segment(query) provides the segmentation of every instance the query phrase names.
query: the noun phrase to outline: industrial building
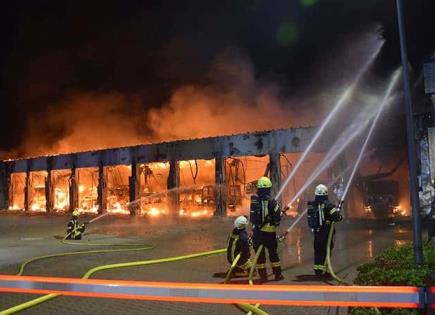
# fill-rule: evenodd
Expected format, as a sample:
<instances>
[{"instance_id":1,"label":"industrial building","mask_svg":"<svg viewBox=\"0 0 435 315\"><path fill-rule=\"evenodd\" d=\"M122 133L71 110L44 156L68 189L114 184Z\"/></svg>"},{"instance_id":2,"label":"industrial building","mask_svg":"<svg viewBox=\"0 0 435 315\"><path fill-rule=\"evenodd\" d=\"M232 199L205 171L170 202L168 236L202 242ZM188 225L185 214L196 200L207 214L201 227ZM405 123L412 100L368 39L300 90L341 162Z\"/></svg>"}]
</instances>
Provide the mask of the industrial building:
<instances>
[{"instance_id":1,"label":"industrial building","mask_svg":"<svg viewBox=\"0 0 435 315\"><path fill-rule=\"evenodd\" d=\"M233 212L244 203L254 190L252 185L257 177L269 174L276 189L292 167L292 153L295 160L307 145L313 134L314 128L306 127L239 134L235 135L149 144L92 151L2 161L0 181L0 208L17 211L38 212L67 212L77 208L82 212L95 213L103 213L107 212L143 215L177 214L182 216L224 215L229 211ZM320 143L313 151L320 151L324 143Z\"/></svg>"}]
</instances>

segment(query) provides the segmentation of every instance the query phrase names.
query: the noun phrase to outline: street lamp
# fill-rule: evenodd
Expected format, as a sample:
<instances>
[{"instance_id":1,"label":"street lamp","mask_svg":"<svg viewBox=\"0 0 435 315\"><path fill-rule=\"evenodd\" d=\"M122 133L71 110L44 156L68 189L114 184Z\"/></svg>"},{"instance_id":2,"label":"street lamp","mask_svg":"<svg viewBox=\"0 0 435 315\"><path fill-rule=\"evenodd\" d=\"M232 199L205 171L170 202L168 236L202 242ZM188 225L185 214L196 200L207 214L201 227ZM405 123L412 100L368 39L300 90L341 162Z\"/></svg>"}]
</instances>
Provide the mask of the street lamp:
<instances>
[{"instance_id":1,"label":"street lamp","mask_svg":"<svg viewBox=\"0 0 435 315\"><path fill-rule=\"evenodd\" d=\"M404 88L405 110L406 117L407 137L408 154L409 176L411 195L412 216L413 228L413 235L414 249L415 263L420 266L423 262L421 224L419 206L419 199L417 181L416 149L412 105L412 101L409 77L408 61L406 45L402 0L396 0L399 32L403 79Z\"/></svg>"}]
</instances>

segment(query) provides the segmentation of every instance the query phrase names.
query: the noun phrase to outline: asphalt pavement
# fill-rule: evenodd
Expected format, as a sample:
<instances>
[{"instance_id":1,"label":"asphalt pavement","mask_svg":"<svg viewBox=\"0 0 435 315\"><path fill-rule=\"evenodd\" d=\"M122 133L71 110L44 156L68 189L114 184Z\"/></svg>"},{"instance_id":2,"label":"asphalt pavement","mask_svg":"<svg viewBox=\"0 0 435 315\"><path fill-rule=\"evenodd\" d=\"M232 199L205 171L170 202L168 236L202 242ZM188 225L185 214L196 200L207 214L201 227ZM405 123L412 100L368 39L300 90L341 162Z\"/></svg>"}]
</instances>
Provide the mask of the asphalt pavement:
<instances>
[{"instance_id":1,"label":"asphalt pavement","mask_svg":"<svg viewBox=\"0 0 435 315\"><path fill-rule=\"evenodd\" d=\"M0 215L0 274L16 274L21 263L29 258L57 253L99 249L124 248L123 244L145 244L154 245L152 249L131 252L77 255L44 259L30 264L25 271L25 275L80 277L88 270L93 267L106 264L171 257L207 251L226 247L227 237L231 230L233 218L184 219L129 217L120 217L110 216L89 225L84 238L80 243L89 245L63 245L59 240L65 233L68 217L51 215L14 215L4 213ZM335 271L343 278L351 282L356 275L356 267L372 258L385 248L394 244L402 244L411 241L409 224L393 225L386 222L366 221L364 222L343 222L337 225L337 230L332 258ZM180 303L72 297L60 297L21 312L23 314L218 314L244 314L241 310L233 305ZM224 254L162 264L103 271L97 274L92 278L155 281L171 281L220 283L224 279L213 277L214 273L225 272L228 265ZM285 280L275 284L298 285L320 283L312 280L313 238L303 219L302 221L279 247ZM271 314L347 314L347 309L321 308L265 306L261 308ZM33 299L38 295L0 293L0 310ZM292 219L287 218L282 223L283 232L291 223ZM95 242L101 245L90 245Z\"/></svg>"}]
</instances>

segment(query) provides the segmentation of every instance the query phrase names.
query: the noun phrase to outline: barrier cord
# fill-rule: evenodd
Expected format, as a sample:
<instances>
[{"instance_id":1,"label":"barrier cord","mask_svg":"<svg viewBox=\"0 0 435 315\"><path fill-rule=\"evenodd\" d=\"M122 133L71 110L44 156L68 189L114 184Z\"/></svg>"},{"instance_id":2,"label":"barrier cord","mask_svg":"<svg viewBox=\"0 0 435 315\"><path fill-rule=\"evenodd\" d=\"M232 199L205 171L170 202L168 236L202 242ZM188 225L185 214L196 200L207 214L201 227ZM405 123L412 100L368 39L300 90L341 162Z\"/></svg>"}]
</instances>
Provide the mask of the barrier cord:
<instances>
[{"instance_id":1,"label":"barrier cord","mask_svg":"<svg viewBox=\"0 0 435 315\"><path fill-rule=\"evenodd\" d=\"M123 252L147 250L155 247L151 245L137 244L111 244L89 243L83 243L68 241L67 238L72 232L64 237L60 242L67 245L104 246L134 246L137 248L110 249L96 250L91 250L72 252L67 252L34 257L27 260L19 266L17 274L19 276L23 275L27 266L36 261L56 257L69 256L87 254L108 253ZM110 269L133 267L170 262L178 261L219 254L226 252L226 249L219 249L210 251L180 256L171 257L159 259L135 261L131 262L114 264L102 265L89 269L82 277L82 279L88 279L97 272ZM4 310L0 311L0 315L13 314L53 299L59 296L61 294L48 294ZM265 314L255 312L258 314L263 315Z\"/></svg>"}]
</instances>

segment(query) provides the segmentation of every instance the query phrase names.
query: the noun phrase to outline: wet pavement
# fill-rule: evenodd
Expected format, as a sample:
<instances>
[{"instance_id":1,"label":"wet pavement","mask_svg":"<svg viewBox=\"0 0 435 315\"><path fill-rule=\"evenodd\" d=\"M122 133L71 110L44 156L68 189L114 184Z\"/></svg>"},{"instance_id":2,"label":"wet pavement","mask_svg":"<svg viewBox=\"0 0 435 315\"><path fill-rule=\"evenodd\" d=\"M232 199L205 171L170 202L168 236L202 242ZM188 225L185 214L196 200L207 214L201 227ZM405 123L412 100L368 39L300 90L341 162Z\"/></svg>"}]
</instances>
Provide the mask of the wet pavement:
<instances>
[{"instance_id":1,"label":"wet pavement","mask_svg":"<svg viewBox=\"0 0 435 315\"><path fill-rule=\"evenodd\" d=\"M80 277L89 269L99 265L170 257L207 251L226 247L226 240L232 226L233 218L213 218L197 220L158 218L107 217L89 226L86 237L81 241L81 245L68 245L60 243L58 238L64 234L68 217L60 216L26 216L4 214L0 216L0 229L2 233L0 240L0 274L15 274L21 262L32 257L56 253L100 249L124 248L113 244L147 244L154 245L154 249L117 253L91 254L49 258L32 263L26 268L25 275ZM346 223L338 224L333 259L334 270L345 280L352 280L356 274L355 270L358 265L367 261L388 246L407 242L411 240L410 227L406 224L394 226L378 222L360 222ZM232 305L177 303L70 297L59 297L22 312L24 314L243 314L243 311ZM223 279L211 277L215 272L224 272L227 267L226 257L222 254L213 256L147 266L109 270L97 273L93 278L162 281L205 282L218 283ZM312 274L311 266L313 257L312 236L303 219L301 223L279 246L285 280L276 284L289 284L293 285L317 283L304 276ZM265 306L261 308L271 314L346 314L346 309L326 308L297 308ZM36 298L36 295L0 293L0 310ZM291 219L286 219L282 224L282 231L291 224ZM97 246L90 244L95 242L102 244Z\"/></svg>"}]
</instances>

